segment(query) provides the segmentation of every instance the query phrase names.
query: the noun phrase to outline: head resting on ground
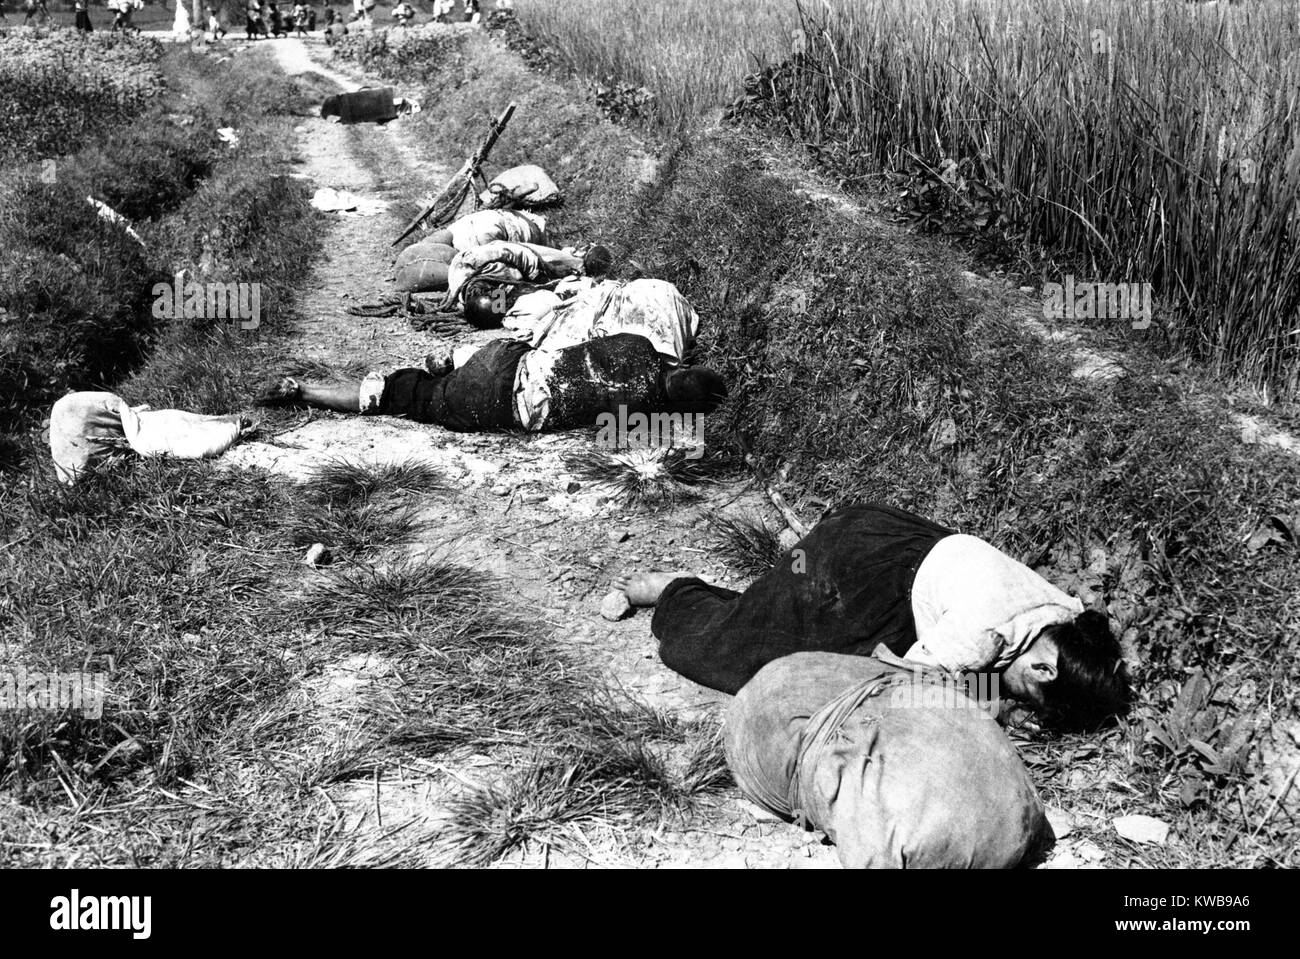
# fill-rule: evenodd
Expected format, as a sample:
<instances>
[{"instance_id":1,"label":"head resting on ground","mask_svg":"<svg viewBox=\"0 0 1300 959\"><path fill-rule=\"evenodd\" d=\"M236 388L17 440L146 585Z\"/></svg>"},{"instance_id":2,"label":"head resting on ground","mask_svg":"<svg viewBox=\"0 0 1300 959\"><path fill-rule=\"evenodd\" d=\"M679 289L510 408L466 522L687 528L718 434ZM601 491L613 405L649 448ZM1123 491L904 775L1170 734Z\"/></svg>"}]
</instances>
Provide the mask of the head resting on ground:
<instances>
[{"instance_id":1,"label":"head resting on ground","mask_svg":"<svg viewBox=\"0 0 1300 959\"><path fill-rule=\"evenodd\" d=\"M467 282L463 290L463 314L467 322L479 329L498 328L518 297L520 292L513 284L497 283L480 279L475 279Z\"/></svg>"},{"instance_id":2,"label":"head resting on ground","mask_svg":"<svg viewBox=\"0 0 1300 959\"><path fill-rule=\"evenodd\" d=\"M1046 725L1059 731L1082 731L1096 728L1111 718L1124 715L1129 705L1130 687L1119 644L1111 633L1107 616L1095 610L1086 610L1072 621L1043 628L1026 651L1008 665L1002 676L1003 684L1010 696L1034 704Z\"/></svg>"},{"instance_id":3,"label":"head resting on ground","mask_svg":"<svg viewBox=\"0 0 1300 959\"><path fill-rule=\"evenodd\" d=\"M676 411L712 413L727 395L726 383L718 373L703 367L677 367L668 371L664 377L665 395Z\"/></svg>"},{"instance_id":4,"label":"head resting on ground","mask_svg":"<svg viewBox=\"0 0 1300 959\"><path fill-rule=\"evenodd\" d=\"M601 244L594 244L583 256L583 275L590 277L600 277L608 274L613 262L613 257L611 251Z\"/></svg>"}]
</instances>

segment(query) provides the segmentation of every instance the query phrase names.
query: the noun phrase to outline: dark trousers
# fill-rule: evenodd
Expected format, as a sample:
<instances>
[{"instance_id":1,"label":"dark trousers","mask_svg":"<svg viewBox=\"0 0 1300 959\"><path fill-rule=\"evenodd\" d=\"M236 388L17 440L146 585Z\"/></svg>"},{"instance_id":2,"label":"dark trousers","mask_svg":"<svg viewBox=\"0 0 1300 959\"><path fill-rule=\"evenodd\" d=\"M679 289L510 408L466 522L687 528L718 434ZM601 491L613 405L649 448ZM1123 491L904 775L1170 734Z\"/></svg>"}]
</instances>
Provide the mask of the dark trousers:
<instances>
[{"instance_id":1,"label":"dark trousers","mask_svg":"<svg viewBox=\"0 0 1300 959\"><path fill-rule=\"evenodd\" d=\"M911 606L911 587L918 567L936 542L953 532L916 515L879 504L847 506L831 513L742 594L691 578L674 580L659 599L651 625L663 663L698 684L734 694L767 663L792 653L810 651L868 655L881 643L900 656L917 640Z\"/></svg>"}]
</instances>

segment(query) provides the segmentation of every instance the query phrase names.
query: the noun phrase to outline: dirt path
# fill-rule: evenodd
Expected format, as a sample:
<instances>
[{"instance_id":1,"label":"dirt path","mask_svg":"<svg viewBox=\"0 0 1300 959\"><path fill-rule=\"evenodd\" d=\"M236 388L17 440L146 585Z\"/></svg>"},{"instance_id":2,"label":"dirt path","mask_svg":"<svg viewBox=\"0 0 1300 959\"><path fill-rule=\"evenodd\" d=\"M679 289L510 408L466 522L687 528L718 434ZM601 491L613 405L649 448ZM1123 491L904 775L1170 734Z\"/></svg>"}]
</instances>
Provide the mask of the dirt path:
<instances>
[{"instance_id":1,"label":"dirt path","mask_svg":"<svg viewBox=\"0 0 1300 959\"><path fill-rule=\"evenodd\" d=\"M735 585L736 578L703 541L706 518L716 510L764 510L762 495L743 485L723 486L696 503L645 512L626 509L599 489L577 482L565 468L564 457L590 447L586 432L528 436L459 434L402 420L312 413L303 424L270 442L239 446L225 458L232 465L261 466L298 479L329 458L378 463L417 457L438 467L458 492L452 497L432 497L424 511L425 537L411 551L453 556L456 562L489 570L512 588L526 613L549 630L550 639L598 677L657 707L691 715L718 708L727 698L683 680L659 662L645 612L614 624L599 616L599 604L613 577L626 570L691 566L716 583ZM480 332L448 340L413 330L403 318L356 318L345 308L391 290L391 242L405 224L392 211L372 216L339 216L326 235L323 257L299 296L298 356L338 368L386 370L421 363L427 354L446 355L453 346L499 336ZM625 850L616 834L594 838L581 864L833 866L834 853L811 835L774 821L732 792L685 829L658 834L650 849ZM419 157L399 120L384 127L344 127L313 118L296 128L303 173L313 187L345 188L365 198L388 200L393 191L384 185L412 177L435 190L461 157ZM403 777L341 789L339 800L360 811L378 805L387 825L406 817L424 828L438 820L437 798L455 784L407 772ZM273 45L279 64L291 75L313 71L345 89L379 81L331 66L325 45L288 38ZM372 655L335 663L326 673L330 699L338 701L392 676L382 660ZM541 853L505 864L541 865ZM375 170L364 157L387 157L385 169Z\"/></svg>"}]
</instances>

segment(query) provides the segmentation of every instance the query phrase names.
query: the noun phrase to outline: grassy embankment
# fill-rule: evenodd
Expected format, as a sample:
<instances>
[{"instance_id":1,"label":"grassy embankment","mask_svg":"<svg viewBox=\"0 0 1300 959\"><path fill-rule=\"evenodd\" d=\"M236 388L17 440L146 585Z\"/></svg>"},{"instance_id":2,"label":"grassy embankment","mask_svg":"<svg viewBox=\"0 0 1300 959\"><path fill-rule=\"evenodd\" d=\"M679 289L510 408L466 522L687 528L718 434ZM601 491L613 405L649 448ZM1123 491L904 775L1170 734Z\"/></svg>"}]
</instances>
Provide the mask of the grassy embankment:
<instances>
[{"instance_id":1,"label":"grassy embankment","mask_svg":"<svg viewBox=\"0 0 1300 959\"><path fill-rule=\"evenodd\" d=\"M227 62L148 47L132 48L155 73L158 106L134 110L129 131L91 127L57 163L53 185L29 170L6 183L6 238L30 260L54 259L63 270L15 276L6 288L24 378L11 393L12 427L26 463L10 465L0 499L2 672L105 672L107 689L101 717L69 709L4 709L0 718L0 857L9 864L216 865L489 863L539 836L563 846L566 828L595 823L654 826L693 804L724 778L714 726L667 716L584 680L582 670L558 656L535 625L521 621L491 578L442 559L394 561L396 550L421 535L415 498L453 495L429 467L400 463L368 469L340 461L298 487L256 471L222 471L216 465L123 460L67 490L56 487L37 430L41 409L65 388L115 386L130 400L214 411L248 408L253 387L271 367L287 363L285 334L292 330L291 292L318 243L322 222L307 209L304 187L289 177L285 144L303 98L259 50ZM397 770L404 777L465 754L507 754L520 770L455 798L436 833L356 819L346 801L350 783ZM148 284L182 267L203 279L262 282L266 311L256 337L238 328L152 320ZM405 682L354 696L336 696L328 678L341 660L378 653ZM134 216L144 248L85 214L87 192ZM333 569L313 571L299 563L305 548L320 540L334 549ZM132 343L121 363L104 363L101 341ZM217 143L216 128L237 126L238 148ZM37 134L41 115L24 117Z\"/></svg>"},{"instance_id":2,"label":"grassy embankment","mask_svg":"<svg viewBox=\"0 0 1300 959\"><path fill-rule=\"evenodd\" d=\"M620 247L623 275L642 273L672 280L698 306L706 325L701 358L727 373L734 397L710 424L711 443L752 449L768 470L788 462L805 510L852 499L883 499L985 537L1108 604L1134 661L1140 701L1130 721L1096 739L1031 739L1023 749L1046 796L1076 813L1076 832L1107 849L1112 864L1294 864L1295 830L1285 810L1266 818L1295 755L1285 729L1293 716L1298 616L1294 521L1300 505L1300 469L1283 453L1241 443L1229 417L1231 399L1215 381L1158 351L1129 350L1124 376L1106 381L1074 378L1071 360L1014 321L1015 290L975 290L960 277L965 257L935 241L809 200L797 175L799 153L763 133L716 129L651 141L660 163L650 177L639 138L599 117L584 82L537 74L480 36L463 41L410 38L353 42L349 54L405 84L424 84L426 109L415 126L432 142L471 151L489 116L513 99L520 109L493 157L494 168L527 160L553 171L569 196L554 222L564 238L601 238ZM1111 814L1147 812L1174 823L1177 840L1166 847L1134 847L1117 839L1107 823ZM598 28L579 17L568 20L577 34ZM1271 540L1246 542L1260 529L1278 532Z\"/></svg>"},{"instance_id":3,"label":"grassy embankment","mask_svg":"<svg viewBox=\"0 0 1300 959\"><path fill-rule=\"evenodd\" d=\"M6 128L7 146L24 163L5 174L0 202L5 320L4 407L11 451L0 488L0 628L6 681L24 671L105 672L108 690L102 717L68 710L6 708L0 715L1 856L9 863L135 863L229 862L261 844L274 803L228 799L214 772L223 760L232 776L245 767L249 719L280 711L290 669L273 621L255 618L270 579L287 561L275 522L292 523L285 490L258 474L220 474L210 464L119 463L67 490L56 486L39 430L42 411L67 388L115 388L132 401L224 412L245 407L261 366L276 356L287 327L294 274L317 241L319 224L302 185L290 178L282 146L296 91L267 59L253 55L226 62L139 41L90 41L65 33L35 43L22 37L25 61L9 60L39 80ZM264 288L262 325L256 335L224 324L154 319L152 286L183 268L196 280L260 282ZM143 244L97 217L85 198L92 195L132 218ZM241 142L232 150L216 138L216 129L238 126ZM95 71L120 62L106 86ZM247 83L265 94L250 101ZM228 814L229 833L214 827Z\"/></svg>"}]
</instances>

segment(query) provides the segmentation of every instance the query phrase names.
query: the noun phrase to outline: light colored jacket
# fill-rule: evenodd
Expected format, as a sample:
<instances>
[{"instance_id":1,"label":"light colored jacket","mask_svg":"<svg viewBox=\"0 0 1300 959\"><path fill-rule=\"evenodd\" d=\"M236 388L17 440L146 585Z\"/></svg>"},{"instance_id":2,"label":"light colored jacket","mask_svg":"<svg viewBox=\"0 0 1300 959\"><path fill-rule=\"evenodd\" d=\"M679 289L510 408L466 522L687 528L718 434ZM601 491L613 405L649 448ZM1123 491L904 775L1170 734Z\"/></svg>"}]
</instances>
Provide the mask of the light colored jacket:
<instances>
[{"instance_id":1,"label":"light colored jacket","mask_svg":"<svg viewBox=\"0 0 1300 959\"><path fill-rule=\"evenodd\" d=\"M1038 574L976 536L957 534L939 540L919 566L912 588L912 607L918 639L905 656L913 662L959 671L1003 668L1026 650L1045 627L1070 622L1084 610L1082 602L1059 589Z\"/></svg>"}]
</instances>

